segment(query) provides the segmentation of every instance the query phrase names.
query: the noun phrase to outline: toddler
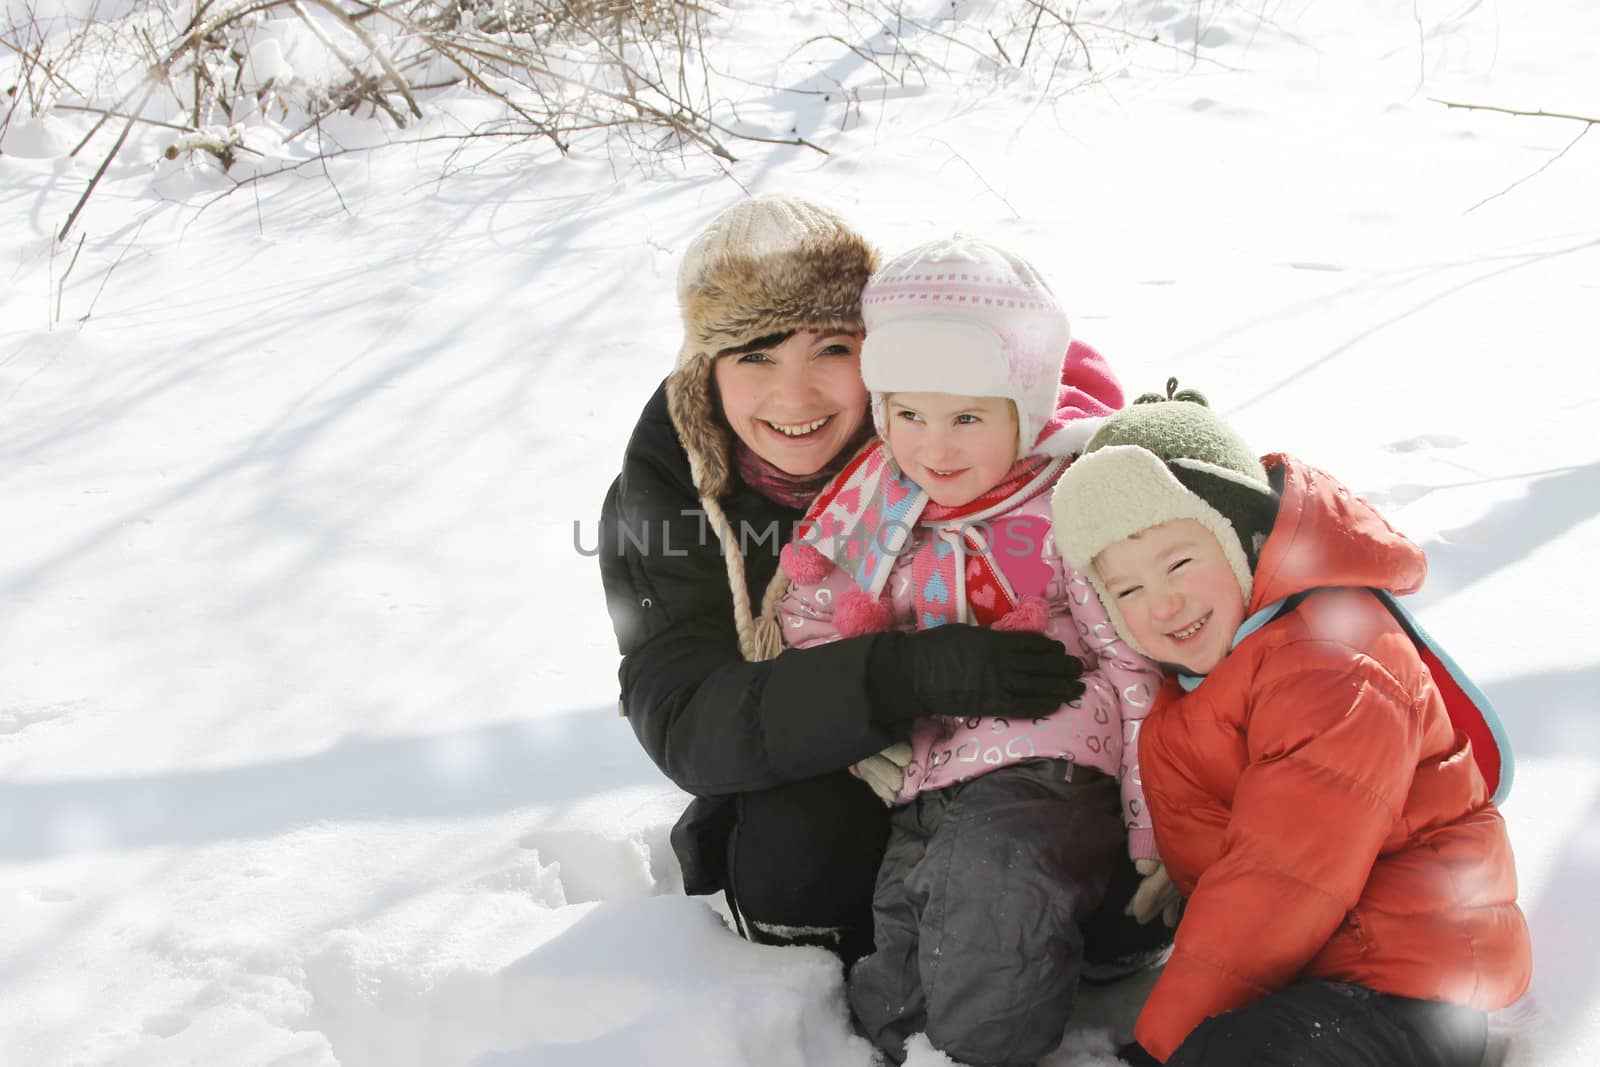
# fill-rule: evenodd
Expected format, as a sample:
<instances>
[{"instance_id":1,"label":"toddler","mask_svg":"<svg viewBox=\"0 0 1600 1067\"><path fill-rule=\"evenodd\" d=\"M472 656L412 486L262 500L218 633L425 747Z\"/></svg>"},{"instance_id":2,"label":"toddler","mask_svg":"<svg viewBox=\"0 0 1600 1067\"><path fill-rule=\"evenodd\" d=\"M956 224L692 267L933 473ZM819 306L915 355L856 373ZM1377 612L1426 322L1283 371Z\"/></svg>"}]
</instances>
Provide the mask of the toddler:
<instances>
[{"instance_id":1,"label":"toddler","mask_svg":"<svg viewBox=\"0 0 1600 1067\"><path fill-rule=\"evenodd\" d=\"M1145 399L1105 421L1053 493L1054 533L1069 564L1089 576L1126 643L1167 666L1168 676L1140 732L1140 766L1161 856L1187 902L1171 956L1139 1016L1125 1062L1193 1067L1479 1066L1485 1050L1486 1012L1516 1001L1530 983L1531 951L1506 828L1492 798L1503 755L1472 704L1451 711L1392 598L1420 587L1426 570L1425 554L1334 478L1286 454L1257 459L1196 393L1179 394Z\"/></svg>"},{"instance_id":2,"label":"toddler","mask_svg":"<svg viewBox=\"0 0 1600 1067\"><path fill-rule=\"evenodd\" d=\"M870 632L885 632L873 656L894 656L904 632L966 625L1037 632L1061 643L1083 663L1080 696L1042 715L918 719L908 741L858 765L858 772L895 811L874 898L875 951L855 964L848 978L848 999L860 1029L897 1061L908 1036L925 1031L933 1046L968 1064L1031 1064L1059 1044L1083 965L1085 925L1104 899L1113 871L1131 855L1146 878L1131 906L1144 923L1177 901L1158 862L1136 766L1136 735L1160 676L1118 636L1087 580L1062 562L1050 536L1050 489L1100 420L1122 404L1121 390L1096 352L1070 339L1067 318L1047 286L1024 260L978 240L958 236L919 247L884 266L868 283L861 299L867 331L860 362L880 438L852 460L812 506L804 532L782 557L792 585L778 609L786 645L799 648ZM951 671L925 681L958 692L972 683Z\"/></svg>"}]
</instances>

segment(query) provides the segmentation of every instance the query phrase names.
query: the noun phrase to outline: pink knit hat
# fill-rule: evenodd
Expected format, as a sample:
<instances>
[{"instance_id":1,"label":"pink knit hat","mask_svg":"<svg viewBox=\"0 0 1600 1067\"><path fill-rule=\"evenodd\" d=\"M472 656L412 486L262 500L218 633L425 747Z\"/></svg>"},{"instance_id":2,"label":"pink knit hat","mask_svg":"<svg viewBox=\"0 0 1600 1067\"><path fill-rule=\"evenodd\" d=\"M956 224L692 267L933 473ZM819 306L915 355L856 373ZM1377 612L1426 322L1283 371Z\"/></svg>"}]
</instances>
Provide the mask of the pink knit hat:
<instances>
[{"instance_id":1,"label":"pink knit hat","mask_svg":"<svg viewBox=\"0 0 1600 1067\"><path fill-rule=\"evenodd\" d=\"M872 410L879 435L885 435L884 393L927 392L1011 398L1019 415L1018 456L1028 456L1057 411L1058 393L1071 336L1067 316L1040 274L1022 258L974 237L959 234L921 245L889 261L871 277L862 295L862 311L867 333L861 355L862 378L872 394Z\"/></svg>"}]
</instances>

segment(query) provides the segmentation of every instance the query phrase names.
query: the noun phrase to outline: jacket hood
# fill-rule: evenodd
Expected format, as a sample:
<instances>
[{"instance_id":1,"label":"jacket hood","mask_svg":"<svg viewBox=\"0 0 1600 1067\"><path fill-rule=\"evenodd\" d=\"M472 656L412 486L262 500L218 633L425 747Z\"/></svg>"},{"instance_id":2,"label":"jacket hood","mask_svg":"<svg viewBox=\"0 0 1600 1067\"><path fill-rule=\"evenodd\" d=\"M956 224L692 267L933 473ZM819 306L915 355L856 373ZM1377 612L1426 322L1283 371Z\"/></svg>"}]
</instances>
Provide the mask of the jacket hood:
<instances>
[{"instance_id":1,"label":"jacket hood","mask_svg":"<svg viewBox=\"0 0 1600 1067\"><path fill-rule=\"evenodd\" d=\"M1256 570L1249 612L1253 613L1268 604L1322 586L1380 588L1398 596L1414 592L1422 586L1428 568L1423 550L1394 529L1373 507L1332 476L1287 454L1270 454L1262 460L1273 482L1282 486L1277 520L1263 545Z\"/></svg>"},{"instance_id":2,"label":"jacket hood","mask_svg":"<svg viewBox=\"0 0 1600 1067\"><path fill-rule=\"evenodd\" d=\"M1061 457L1079 453L1105 419L1125 406L1125 399L1122 387L1104 358L1091 346L1074 339L1069 345L1064 361L1054 414L1042 427L1029 454Z\"/></svg>"}]
</instances>

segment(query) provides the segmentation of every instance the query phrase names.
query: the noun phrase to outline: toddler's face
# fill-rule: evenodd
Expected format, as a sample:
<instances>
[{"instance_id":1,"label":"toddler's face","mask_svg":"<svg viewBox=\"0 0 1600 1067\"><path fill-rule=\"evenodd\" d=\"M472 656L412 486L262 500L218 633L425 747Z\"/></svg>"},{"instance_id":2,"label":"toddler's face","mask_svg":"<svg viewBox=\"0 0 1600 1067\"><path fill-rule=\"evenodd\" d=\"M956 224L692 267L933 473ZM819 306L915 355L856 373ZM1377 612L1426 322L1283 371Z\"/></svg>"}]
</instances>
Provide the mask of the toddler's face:
<instances>
[{"instance_id":1,"label":"toddler's face","mask_svg":"<svg viewBox=\"0 0 1600 1067\"><path fill-rule=\"evenodd\" d=\"M1200 523L1190 518L1166 522L1109 546L1092 560L1106 590L1119 609L1131 635L1145 651L1157 660L1177 664L1198 675L1212 671L1230 651L1232 640L1246 614L1242 590L1216 538Z\"/></svg>"},{"instance_id":2,"label":"toddler's face","mask_svg":"<svg viewBox=\"0 0 1600 1067\"><path fill-rule=\"evenodd\" d=\"M1014 404L1006 398L964 396L941 393L892 393L886 399L887 445L901 469L939 505L951 507L967 504L1000 482L1016 461L1018 426Z\"/></svg>"}]
</instances>

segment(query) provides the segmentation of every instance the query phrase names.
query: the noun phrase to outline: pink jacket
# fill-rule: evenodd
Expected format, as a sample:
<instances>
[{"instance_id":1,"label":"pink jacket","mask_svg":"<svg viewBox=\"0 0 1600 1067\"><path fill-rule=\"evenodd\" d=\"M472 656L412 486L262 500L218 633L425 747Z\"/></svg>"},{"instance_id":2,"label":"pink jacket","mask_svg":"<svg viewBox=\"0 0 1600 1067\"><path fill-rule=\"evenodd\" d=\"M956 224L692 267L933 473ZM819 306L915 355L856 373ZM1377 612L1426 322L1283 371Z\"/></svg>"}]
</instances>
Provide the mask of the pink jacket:
<instances>
[{"instance_id":1,"label":"pink jacket","mask_svg":"<svg viewBox=\"0 0 1600 1067\"><path fill-rule=\"evenodd\" d=\"M1131 857L1155 858L1157 853L1137 767L1137 736L1161 680L1159 670L1129 648L1117 635L1089 582L1060 558L1051 535L1050 483L1028 499L1009 503L988 521L991 557L1020 599L1018 607L995 624L1003 628L1038 630L1055 639L1085 663L1085 694L1045 717L1026 721L991 717L919 719L909 739L914 754L896 803L905 804L923 790L935 790L1030 758L1065 758L1120 779ZM833 567L815 581L795 580L777 609L787 647L802 648L833 641L843 636L835 610L857 587L843 568ZM917 549L937 533L919 523L908 546L895 560L882 596L891 618L878 620L873 629L917 630L910 569Z\"/></svg>"}]
</instances>

